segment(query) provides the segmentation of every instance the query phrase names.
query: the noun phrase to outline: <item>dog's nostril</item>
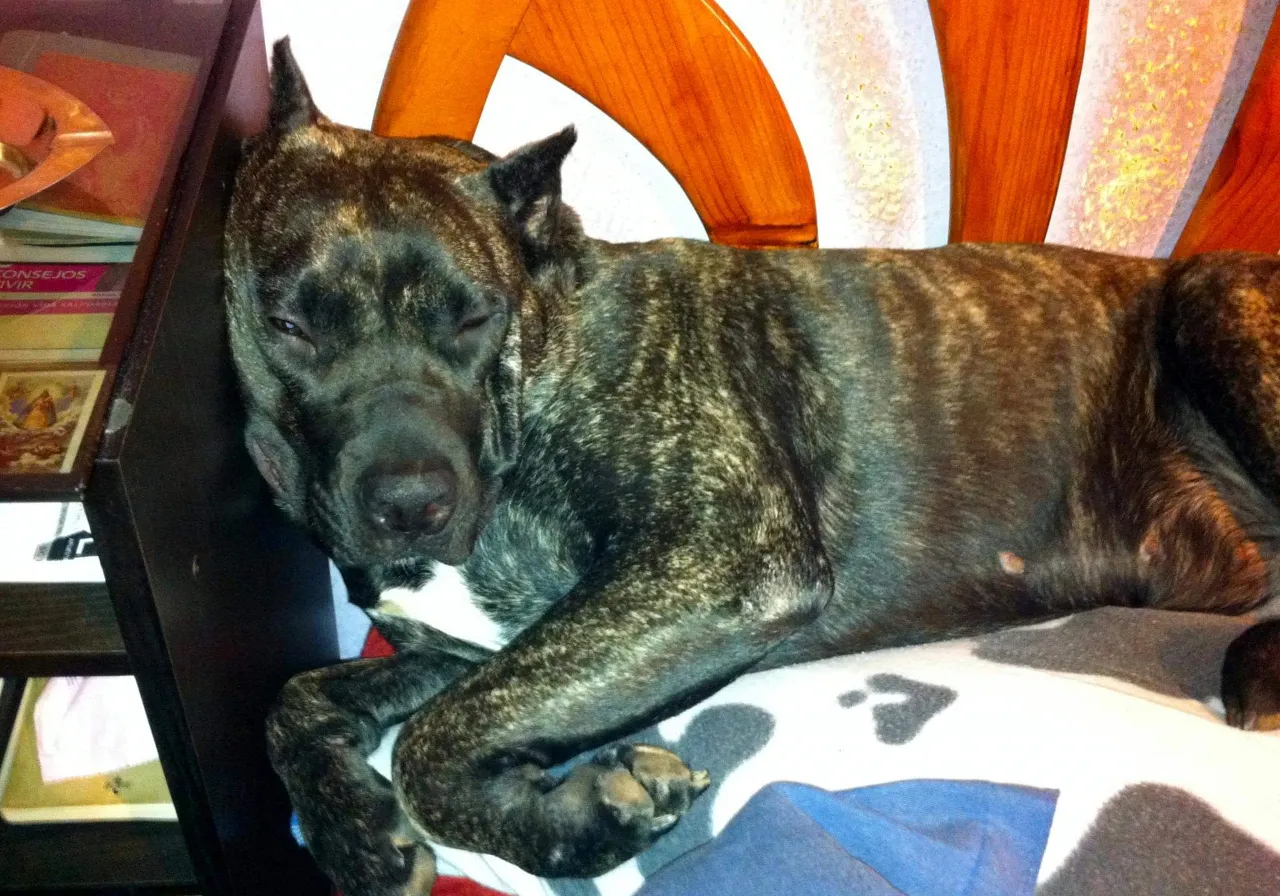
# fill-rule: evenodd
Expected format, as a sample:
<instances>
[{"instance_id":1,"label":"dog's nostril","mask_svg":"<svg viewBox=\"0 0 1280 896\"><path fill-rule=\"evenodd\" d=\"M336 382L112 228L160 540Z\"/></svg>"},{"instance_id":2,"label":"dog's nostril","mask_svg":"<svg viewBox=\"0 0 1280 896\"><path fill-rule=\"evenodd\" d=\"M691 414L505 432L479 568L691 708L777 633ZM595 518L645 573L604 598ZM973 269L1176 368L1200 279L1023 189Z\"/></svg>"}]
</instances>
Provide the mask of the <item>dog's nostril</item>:
<instances>
[{"instance_id":1,"label":"dog's nostril","mask_svg":"<svg viewBox=\"0 0 1280 896\"><path fill-rule=\"evenodd\" d=\"M456 500L456 476L446 468L424 468L408 467L374 471L365 476L362 485L362 499L370 519L375 526L387 532L422 534L433 534L442 530L452 514Z\"/></svg>"}]
</instances>

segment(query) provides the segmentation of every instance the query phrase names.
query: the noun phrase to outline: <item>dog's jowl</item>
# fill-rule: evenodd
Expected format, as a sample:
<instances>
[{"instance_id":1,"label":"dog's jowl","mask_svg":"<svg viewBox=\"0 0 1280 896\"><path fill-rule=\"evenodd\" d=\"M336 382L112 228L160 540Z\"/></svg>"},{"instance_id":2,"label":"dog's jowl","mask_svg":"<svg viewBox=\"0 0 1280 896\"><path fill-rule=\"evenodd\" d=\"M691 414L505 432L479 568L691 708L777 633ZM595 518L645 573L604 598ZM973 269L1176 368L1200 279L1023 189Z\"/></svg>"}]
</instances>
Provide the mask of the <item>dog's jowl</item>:
<instances>
[{"instance_id":1,"label":"dog's jowl","mask_svg":"<svg viewBox=\"0 0 1280 896\"><path fill-rule=\"evenodd\" d=\"M276 47L271 126L251 143L237 181L227 237L230 337L248 411L247 445L282 508L325 547L398 653L300 676L288 685L270 721L271 758L295 802L310 849L348 896L424 892L434 873L426 839L499 855L541 876L595 875L636 854L675 824L708 780L658 748L610 747L612 741L705 696L744 671L846 652L948 637L1109 603L1238 613L1266 599L1280 492L1280 259L1226 253L1170 263L1043 246L955 245L928 251L745 251L678 239L617 246L588 238L560 196L560 165L575 141L569 129L499 159L461 140L389 140L333 124L317 112L286 44ZM1280 719L1279 634L1267 627L1241 638L1227 659L1225 703L1235 724L1264 727ZM435 575L449 575L457 606L481 626L486 648L395 614L397 595ZM405 720L388 785L364 763L385 727ZM599 751L562 780L547 770L582 751Z\"/></svg>"}]
</instances>

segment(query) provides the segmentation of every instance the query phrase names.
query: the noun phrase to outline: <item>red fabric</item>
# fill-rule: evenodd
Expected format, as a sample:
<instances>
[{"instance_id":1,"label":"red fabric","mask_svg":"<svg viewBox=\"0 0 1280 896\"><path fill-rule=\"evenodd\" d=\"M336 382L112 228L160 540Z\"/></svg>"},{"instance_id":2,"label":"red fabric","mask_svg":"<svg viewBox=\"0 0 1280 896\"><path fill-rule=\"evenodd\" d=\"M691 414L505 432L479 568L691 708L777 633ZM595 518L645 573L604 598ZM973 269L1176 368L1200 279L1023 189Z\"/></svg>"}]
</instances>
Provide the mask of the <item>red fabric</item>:
<instances>
[{"instance_id":1,"label":"red fabric","mask_svg":"<svg viewBox=\"0 0 1280 896\"><path fill-rule=\"evenodd\" d=\"M385 640L375 627L370 626L361 654L361 658L378 658L390 656L395 652L391 644Z\"/></svg>"},{"instance_id":2,"label":"red fabric","mask_svg":"<svg viewBox=\"0 0 1280 896\"><path fill-rule=\"evenodd\" d=\"M447 876L439 876L435 881L430 896L508 896L498 891L492 890L466 878ZM343 896L336 888L333 892L333 896Z\"/></svg>"},{"instance_id":3,"label":"red fabric","mask_svg":"<svg viewBox=\"0 0 1280 896\"><path fill-rule=\"evenodd\" d=\"M439 876L436 880L431 892L431 896L504 896L506 895L488 888L468 879L459 877Z\"/></svg>"},{"instance_id":4,"label":"red fabric","mask_svg":"<svg viewBox=\"0 0 1280 896\"><path fill-rule=\"evenodd\" d=\"M508 895L485 887L469 879L450 876L438 876L431 891L430 896L506 896ZM333 892L333 896L343 896L336 888Z\"/></svg>"}]
</instances>

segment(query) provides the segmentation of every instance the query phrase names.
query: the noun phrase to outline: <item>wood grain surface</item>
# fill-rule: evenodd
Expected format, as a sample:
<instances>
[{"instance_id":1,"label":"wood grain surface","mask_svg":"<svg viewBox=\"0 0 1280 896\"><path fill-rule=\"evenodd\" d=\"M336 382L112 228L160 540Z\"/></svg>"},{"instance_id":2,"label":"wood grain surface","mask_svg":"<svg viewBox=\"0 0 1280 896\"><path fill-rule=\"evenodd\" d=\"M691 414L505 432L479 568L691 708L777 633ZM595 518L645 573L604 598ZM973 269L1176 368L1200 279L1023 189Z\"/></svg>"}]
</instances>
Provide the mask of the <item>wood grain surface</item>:
<instances>
[{"instance_id":1,"label":"wood grain surface","mask_svg":"<svg viewBox=\"0 0 1280 896\"><path fill-rule=\"evenodd\" d=\"M672 173L685 190L713 241L736 245L812 245L817 238L814 199L807 163L788 113L758 55L719 7L707 0L541 0L489 3L483 8L457 0L413 0L402 26L375 116L375 132L395 137L438 133L470 138L504 51L549 75L595 104L643 143Z\"/></svg>"},{"instance_id":2,"label":"wood grain surface","mask_svg":"<svg viewBox=\"0 0 1280 896\"><path fill-rule=\"evenodd\" d=\"M1041 242L1045 237L1061 174L1084 53L1088 0L1062 0L1047 4L1010 0L930 0L947 100L952 164L951 241Z\"/></svg>"},{"instance_id":3,"label":"wood grain surface","mask_svg":"<svg viewBox=\"0 0 1280 896\"><path fill-rule=\"evenodd\" d=\"M373 131L386 136L407 137L440 134L471 140L499 66L532 0L490 0L482 4L472 0L412 0L408 6L385 74L373 122Z\"/></svg>"}]
</instances>

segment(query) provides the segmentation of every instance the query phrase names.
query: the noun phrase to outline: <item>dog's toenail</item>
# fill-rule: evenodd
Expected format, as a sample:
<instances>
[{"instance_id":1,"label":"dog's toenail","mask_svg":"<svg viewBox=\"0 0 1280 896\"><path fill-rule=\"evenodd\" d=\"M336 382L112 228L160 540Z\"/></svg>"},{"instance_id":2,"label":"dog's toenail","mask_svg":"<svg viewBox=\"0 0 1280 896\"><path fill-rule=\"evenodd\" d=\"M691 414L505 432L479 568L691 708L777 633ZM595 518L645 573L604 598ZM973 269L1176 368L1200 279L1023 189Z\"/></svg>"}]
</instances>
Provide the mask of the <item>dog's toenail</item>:
<instances>
[{"instance_id":1,"label":"dog's toenail","mask_svg":"<svg viewBox=\"0 0 1280 896\"><path fill-rule=\"evenodd\" d=\"M653 819L652 826L653 833L659 834L664 833L675 825L679 819L679 815L673 814L658 816Z\"/></svg>"}]
</instances>

